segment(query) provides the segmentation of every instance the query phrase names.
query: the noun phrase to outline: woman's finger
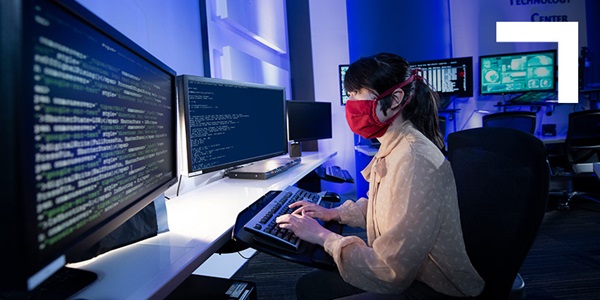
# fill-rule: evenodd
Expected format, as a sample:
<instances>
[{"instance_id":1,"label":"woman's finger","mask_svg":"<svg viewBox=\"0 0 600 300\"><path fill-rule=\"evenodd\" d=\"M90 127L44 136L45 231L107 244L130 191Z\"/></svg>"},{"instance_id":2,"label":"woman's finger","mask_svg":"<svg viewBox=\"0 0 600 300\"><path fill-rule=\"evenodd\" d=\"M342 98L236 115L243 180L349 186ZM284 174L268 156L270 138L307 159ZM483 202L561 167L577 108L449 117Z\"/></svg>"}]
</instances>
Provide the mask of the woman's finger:
<instances>
[{"instance_id":1,"label":"woman's finger","mask_svg":"<svg viewBox=\"0 0 600 300\"><path fill-rule=\"evenodd\" d=\"M278 216L276 219L276 223L289 223L290 219L290 215L288 214L283 214L285 215Z\"/></svg>"}]
</instances>

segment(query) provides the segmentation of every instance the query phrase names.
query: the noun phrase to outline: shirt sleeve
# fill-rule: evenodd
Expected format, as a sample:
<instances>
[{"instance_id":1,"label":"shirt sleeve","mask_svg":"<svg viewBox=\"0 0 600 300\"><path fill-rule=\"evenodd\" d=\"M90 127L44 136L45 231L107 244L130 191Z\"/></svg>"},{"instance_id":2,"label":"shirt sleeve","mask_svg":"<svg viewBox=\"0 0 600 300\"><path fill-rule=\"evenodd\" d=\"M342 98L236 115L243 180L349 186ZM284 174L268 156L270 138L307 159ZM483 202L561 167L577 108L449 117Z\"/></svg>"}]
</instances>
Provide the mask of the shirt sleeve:
<instances>
[{"instance_id":1,"label":"shirt sleeve","mask_svg":"<svg viewBox=\"0 0 600 300\"><path fill-rule=\"evenodd\" d=\"M403 291L412 283L429 252L433 244L439 229L439 203L431 199L434 188L429 188L433 179L434 168L429 163L417 162L413 158L401 160L398 164L390 164L391 170L386 170L386 176L382 180L377 194L375 218L377 219L375 238L370 247L358 237L345 237L338 235L330 235L325 242L324 247L329 254L333 257L344 280L353 285L364 290L379 293L399 293Z\"/></svg>"},{"instance_id":2,"label":"shirt sleeve","mask_svg":"<svg viewBox=\"0 0 600 300\"><path fill-rule=\"evenodd\" d=\"M340 217L340 223L345 224L352 227L366 228L366 215L368 200L365 198L361 198L355 202L350 200L345 201L342 205L334 209L338 210Z\"/></svg>"}]
</instances>

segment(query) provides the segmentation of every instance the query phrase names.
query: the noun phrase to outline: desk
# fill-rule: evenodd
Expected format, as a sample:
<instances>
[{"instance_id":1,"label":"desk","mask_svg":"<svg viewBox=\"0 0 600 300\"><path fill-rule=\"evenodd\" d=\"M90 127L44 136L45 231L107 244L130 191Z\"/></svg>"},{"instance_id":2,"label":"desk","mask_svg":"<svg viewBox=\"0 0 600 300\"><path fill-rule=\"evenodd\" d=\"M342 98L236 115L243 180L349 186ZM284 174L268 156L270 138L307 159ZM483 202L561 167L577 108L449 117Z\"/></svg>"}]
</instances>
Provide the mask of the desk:
<instances>
[{"instance_id":1,"label":"desk","mask_svg":"<svg viewBox=\"0 0 600 300\"><path fill-rule=\"evenodd\" d=\"M536 137L540 139L543 143L547 145L550 144L560 144L565 142L566 138L566 134L558 134L555 136L550 136L536 135Z\"/></svg>"},{"instance_id":2,"label":"desk","mask_svg":"<svg viewBox=\"0 0 600 300\"><path fill-rule=\"evenodd\" d=\"M316 168L338 153L303 152L302 162L283 173L266 180L253 180L224 178L211 183L166 202L169 227L169 231L127 246L109 252L84 262L68 265L72 267L92 271L98 275L98 280L74 296L74 298L99 299L162 299L180 284L197 268L217 250L229 240L238 213L251 204L269 190L278 190L297 182Z\"/></svg>"},{"instance_id":3,"label":"desk","mask_svg":"<svg viewBox=\"0 0 600 300\"><path fill-rule=\"evenodd\" d=\"M373 156L377 153L379 149L378 148L366 145L358 145L354 147L356 151L357 151L368 156Z\"/></svg>"}]
</instances>

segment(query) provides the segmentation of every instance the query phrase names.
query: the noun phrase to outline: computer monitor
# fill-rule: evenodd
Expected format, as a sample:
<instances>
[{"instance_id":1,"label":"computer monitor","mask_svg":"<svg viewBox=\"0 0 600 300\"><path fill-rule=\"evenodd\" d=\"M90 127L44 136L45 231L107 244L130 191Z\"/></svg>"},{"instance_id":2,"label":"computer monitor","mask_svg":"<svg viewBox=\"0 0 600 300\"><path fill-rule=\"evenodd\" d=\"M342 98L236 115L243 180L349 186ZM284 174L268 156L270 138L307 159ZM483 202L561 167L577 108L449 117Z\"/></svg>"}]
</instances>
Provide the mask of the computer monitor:
<instances>
[{"instance_id":1,"label":"computer monitor","mask_svg":"<svg viewBox=\"0 0 600 300\"><path fill-rule=\"evenodd\" d=\"M480 91L481 95L518 93L544 91L551 91L555 90L557 81L556 72L557 67L556 62L556 50L539 51L501 54L480 56L480 75L481 80Z\"/></svg>"},{"instance_id":2,"label":"computer monitor","mask_svg":"<svg viewBox=\"0 0 600 300\"><path fill-rule=\"evenodd\" d=\"M340 93L341 105L345 105L348 99L347 91L345 90L344 85L344 81L345 75L349 67L349 65L348 64L338 65L339 85L340 89Z\"/></svg>"},{"instance_id":3,"label":"computer monitor","mask_svg":"<svg viewBox=\"0 0 600 300\"><path fill-rule=\"evenodd\" d=\"M332 138L332 121L331 102L302 101L294 100L292 101L287 101L288 135L289 141L296 142Z\"/></svg>"},{"instance_id":4,"label":"computer monitor","mask_svg":"<svg viewBox=\"0 0 600 300\"><path fill-rule=\"evenodd\" d=\"M188 75L179 75L178 80L180 103L180 112L183 123L183 141L186 160L184 164L183 172L189 176L193 176L241 165L285 154L287 153L287 145L285 95L284 87Z\"/></svg>"},{"instance_id":5,"label":"computer monitor","mask_svg":"<svg viewBox=\"0 0 600 300\"><path fill-rule=\"evenodd\" d=\"M176 128L176 75L174 71L73 0L17 0L0 2L0 11L2 22L0 59L2 63L2 98L0 115L3 144L0 151L2 206L0 210L0 262L0 295L23 297L70 261L82 253L151 202L177 181ZM69 280L67 286L77 285Z\"/></svg>"},{"instance_id":6,"label":"computer monitor","mask_svg":"<svg viewBox=\"0 0 600 300\"><path fill-rule=\"evenodd\" d=\"M442 97L473 97L473 66L472 57L460 57L456 58L441 59L413 62L410 63L412 68L420 68L423 72L423 76L434 89Z\"/></svg>"}]
</instances>

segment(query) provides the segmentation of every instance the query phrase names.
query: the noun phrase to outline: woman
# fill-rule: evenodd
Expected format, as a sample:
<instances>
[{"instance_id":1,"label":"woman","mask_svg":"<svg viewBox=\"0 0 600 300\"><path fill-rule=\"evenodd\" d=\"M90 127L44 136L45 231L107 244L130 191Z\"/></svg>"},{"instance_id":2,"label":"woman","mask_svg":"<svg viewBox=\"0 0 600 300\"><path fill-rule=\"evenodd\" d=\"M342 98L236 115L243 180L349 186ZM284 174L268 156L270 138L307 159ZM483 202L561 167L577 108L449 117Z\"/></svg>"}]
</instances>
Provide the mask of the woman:
<instances>
[{"instance_id":1,"label":"woman","mask_svg":"<svg viewBox=\"0 0 600 300\"><path fill-rule=\"evenodd\" d=\"M437 95L415 69L411 70L407 60L393 54L382 53L371 57L359 59L350 66L345 76L344 85L350 97L346 105L346 117L350 128L353 132L366 138L378 138L381 143L379 150L362 174L369 183L368 198L345 202L337 208L328 209L302 201L290 205L297 208L293 214L280 216L277 221L280 227L291 229L298 237L311 243L322 245L335 261L339 272L318 270L304 275L298 282L296 288L298 299L330 299L367 292L375 294L394 294L393 298L418 299L450 299L476 296L483 290L484 282L473 267L466 253L461 228L454 177L449 163L442 153L444 143L439 129L437 110ZM326 221L333 220L355 227L366 228L367 242L355 236L341 236L322 227L314 218Z\"/></svg>"}]
</instances>

